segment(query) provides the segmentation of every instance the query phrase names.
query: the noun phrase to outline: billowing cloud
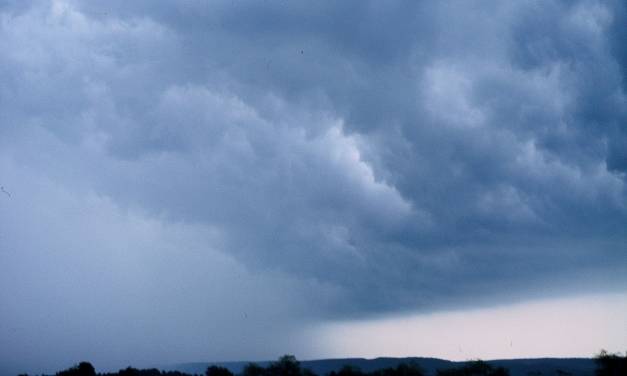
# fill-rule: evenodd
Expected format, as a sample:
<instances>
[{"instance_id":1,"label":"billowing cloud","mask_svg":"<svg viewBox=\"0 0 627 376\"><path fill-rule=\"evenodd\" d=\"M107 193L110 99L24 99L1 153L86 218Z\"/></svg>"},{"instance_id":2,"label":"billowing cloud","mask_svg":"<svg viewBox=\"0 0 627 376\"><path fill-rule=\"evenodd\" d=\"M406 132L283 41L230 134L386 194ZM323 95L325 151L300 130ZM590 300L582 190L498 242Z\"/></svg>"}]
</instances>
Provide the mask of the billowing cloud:
<instances>
[{"instance_id":1,"label":"billowing cloud","mask_svg":"<svg viewBox=\"0 0 627 376\"><path fill-rule=\"evenodd\" d=\"M103 320L103 341L115 341L108 333L125 331L127 346L148 331L165 344L167 327L190 336L192 356L240 357L246 352L264 357L293 340L294 328L307 322L413 310L429 311L584 291L624 290L627 285L626 94L624 28L627 10L620 2L466 3L354 2L308 4L292 2L122 2L37 1L0 3L0 182L13 196L0 199L2 298L13 303L0 309L5 335L0 360L9 358L10 341L31 341L39 322L49 326L51 342ZM229 335L247 330L259 339L272 335L277 319L285 323L285 337L264 353L243 347ZM243 324L231 317L233 311L258 311L261 317ZM200 338L206 334L227 345L222 350ZM138 327L116 321L131 322L133 314L148 318ZM156 302L174 305L154 314ZM39 352L25 342L20 353Z\"/></svg>"}]
</instances>

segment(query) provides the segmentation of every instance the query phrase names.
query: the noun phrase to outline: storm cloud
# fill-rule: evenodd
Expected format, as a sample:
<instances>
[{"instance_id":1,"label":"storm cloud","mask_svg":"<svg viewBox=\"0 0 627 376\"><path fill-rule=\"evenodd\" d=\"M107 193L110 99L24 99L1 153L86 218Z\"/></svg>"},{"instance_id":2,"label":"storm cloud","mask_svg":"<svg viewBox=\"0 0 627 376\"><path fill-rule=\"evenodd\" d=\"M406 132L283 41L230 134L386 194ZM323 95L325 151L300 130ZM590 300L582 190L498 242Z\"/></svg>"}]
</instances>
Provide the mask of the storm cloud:
<instances>
[{"instance_id":1,"label":"storm cloud","mask_svg":"<svg viewBox=\"0 0 627 376\"><path fill-rule=\"evenodd\" d=\"M323 320L366 317L406 311L423 312L598 291L624 291L627 284L627 70L625 23L627 8L621 1L469 2L247 2L190 0L177 2L127 1L90 2L68 1L0 2L0 184L12 195L0 197L0 301L0 358L0 362L19 368L69 334L78 336L66 345L106 364L181 360L269 357L289 345L311 355L317 352L301 339L303 327ZM50 367L64 361L54 349L40 364ZM120 342L121 350L102 352Z\"/></svg>"}]
</instances>

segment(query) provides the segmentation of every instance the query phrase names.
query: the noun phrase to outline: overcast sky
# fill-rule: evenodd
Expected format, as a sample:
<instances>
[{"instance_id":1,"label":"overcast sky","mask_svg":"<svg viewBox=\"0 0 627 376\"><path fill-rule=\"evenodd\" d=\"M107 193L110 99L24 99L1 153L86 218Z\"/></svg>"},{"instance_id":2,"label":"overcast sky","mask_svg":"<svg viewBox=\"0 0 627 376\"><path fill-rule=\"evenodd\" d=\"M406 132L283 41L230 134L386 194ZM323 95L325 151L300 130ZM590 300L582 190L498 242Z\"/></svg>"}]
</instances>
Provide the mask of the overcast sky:
<instances>
[{"instance_id":1,"label":"overcast sky","mask_svg":"<svg viewBox=\"0 0 627 376\"><path fill-rule=\"evenodd\" d=\"M98 369L189 361L267 359L289 352L303 358L351 355L429 355L464 359L458 344L482 341L462 332L474 326L496 333L506 327L552 328L541 318L577 312L568 333L581 329L580 348L572 349L561 331L543 330L544 355L590 356L602 346L614 351L627 349L627 339L609 338L627 327L627 318L613 313L624 311L627 291L627 6L623 1L328 1L71 1L0 0L0 373L53 371L90 359ZM424 337L413 342L391 334L424 328L435 337L437 325L448 330L449 345ZM497 339L471 356L533 356L523 349L502 353ZM590 335L592 324L607 328ZM519 333L522 342L539 341Z\"/></svg>"}]
</instances>

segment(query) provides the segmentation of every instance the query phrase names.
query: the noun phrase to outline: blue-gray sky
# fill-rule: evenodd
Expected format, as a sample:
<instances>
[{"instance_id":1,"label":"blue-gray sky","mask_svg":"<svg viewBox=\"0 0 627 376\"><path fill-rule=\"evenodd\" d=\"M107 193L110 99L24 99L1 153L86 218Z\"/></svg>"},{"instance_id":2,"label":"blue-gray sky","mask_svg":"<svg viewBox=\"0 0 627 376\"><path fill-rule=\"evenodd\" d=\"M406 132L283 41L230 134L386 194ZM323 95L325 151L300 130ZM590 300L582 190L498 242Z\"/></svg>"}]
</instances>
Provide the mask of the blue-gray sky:
<instances>
[{"instance_id":1,"label":"blue-gray sky","mask_svg":"<svg viewBox=\"0 0 627 376\"><path fill-rule=\"evenodd\" d=\"M101 368L195 360L261 359L290 352L307 358L335 353L311 338L320 324L474 309L547 299L627 292L627 6L621 1L462 1L416 2L344 1L340 2L258 1L41 1L0 1L0 219L0 363L5 371L51 371L88 358Z\"/></svg>"}]
</instances>

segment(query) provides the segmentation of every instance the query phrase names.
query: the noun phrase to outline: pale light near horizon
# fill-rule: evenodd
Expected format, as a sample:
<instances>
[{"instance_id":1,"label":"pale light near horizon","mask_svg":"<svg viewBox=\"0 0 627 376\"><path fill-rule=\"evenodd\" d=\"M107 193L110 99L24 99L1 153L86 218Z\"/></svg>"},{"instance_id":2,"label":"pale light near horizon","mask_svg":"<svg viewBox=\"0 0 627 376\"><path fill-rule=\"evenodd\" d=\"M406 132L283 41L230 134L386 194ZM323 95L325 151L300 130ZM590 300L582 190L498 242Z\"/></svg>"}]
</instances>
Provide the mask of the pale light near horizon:
<instances>
[{"instance_id":1,"label":"pale light near horizon","mask_svg":"<svg viewBox=\"0 0 627 376\"><path fill-rule=\"evenodd\" d=\"M318 338L337 357L362 357L371 358L384 356L399 357L413 356L426 357L435 357L453 360L555 357L592 357L602 349L612 352L627 352L627 293L592 295L561 299L549 299L492 308L404 316L354 322L349 321L327 324Z\"/></svg>"}]
</instances>

